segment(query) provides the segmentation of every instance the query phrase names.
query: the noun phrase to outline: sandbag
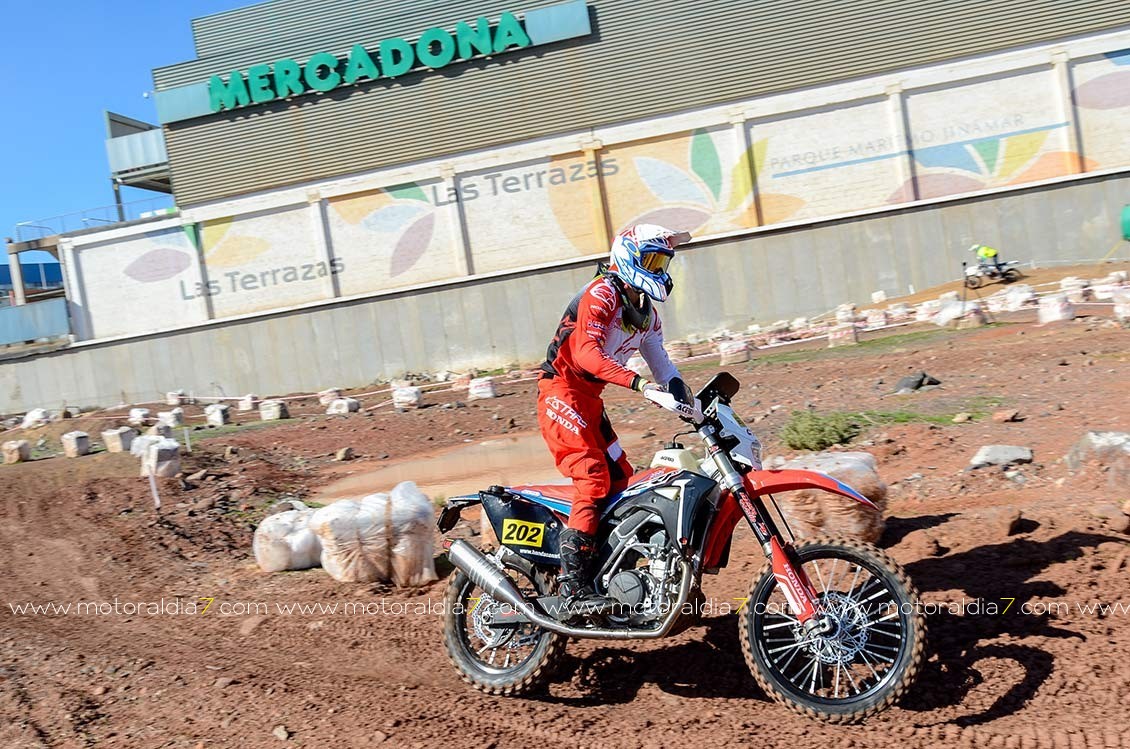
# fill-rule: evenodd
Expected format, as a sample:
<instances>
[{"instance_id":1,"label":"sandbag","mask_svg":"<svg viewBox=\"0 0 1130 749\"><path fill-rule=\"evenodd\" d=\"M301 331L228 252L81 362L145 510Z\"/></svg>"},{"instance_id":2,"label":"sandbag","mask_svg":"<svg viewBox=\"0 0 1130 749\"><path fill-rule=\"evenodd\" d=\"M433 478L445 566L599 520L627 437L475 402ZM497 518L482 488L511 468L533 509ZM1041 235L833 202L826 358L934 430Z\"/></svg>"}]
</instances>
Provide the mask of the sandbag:
<instances>
[{"instance_id":1,"label":"sandbag","mask_svg":"<svg viewBox=\"0 0 1130 749\"><path fill-rule=\"evenodd\" d=\"M803 490L778 494L778 504L793 532L801 539L824 535L845 536L872 543L878 540L884 528L884 516L887 500L887 485L880 479L874 456L865 452L832 452L807 455L784 463L782 468L810 470L826 474L850 486L877 505L878 510L870 508L852 499L820 490Z\"/></svg>"},{"instance_id":2,"label":"sandbag","mask_svg":"<svg viewBox=\"0 0 1130 749\"><path fill-rule=\"evenodd\" d=\"M310 530L309 523L316 510L308 509L295 509L268 516L257 526L253 540L253 549L256 561L262 570L269 572L306 569L319 566L322 549L319 538Z\"/></svg>"},{"instance_id":3,"label":"sandbag","mask_svg":"<svg viewBox=\"0 0 1130 749\"><path fill-rule=\"evenodd\" d=\"M398 586L414 586L437 580L432 553L434 510L430 502L412 482L401 482L388 494L380 493L366 496L358 500L342 500L315 511L310 520L310 530L319 537L322 547L321 566L336 580L347 582L391 581Z\"/></svg>"}]
</instances>

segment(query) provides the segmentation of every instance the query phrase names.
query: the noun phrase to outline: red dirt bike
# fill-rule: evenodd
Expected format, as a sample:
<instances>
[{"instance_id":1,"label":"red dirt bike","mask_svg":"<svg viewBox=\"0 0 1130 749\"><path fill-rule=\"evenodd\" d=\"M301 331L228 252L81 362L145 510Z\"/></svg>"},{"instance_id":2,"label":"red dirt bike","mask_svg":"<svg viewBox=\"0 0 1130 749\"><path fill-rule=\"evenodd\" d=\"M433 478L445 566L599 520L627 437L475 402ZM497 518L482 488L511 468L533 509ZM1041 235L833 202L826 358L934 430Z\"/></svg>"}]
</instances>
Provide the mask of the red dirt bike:
<instances>
[{"instance_id":1,"label":"red dirt bike","mask_svg":"<svg viewBox=\"0 0 1130 749\"><path fill-rule=\"evenodd\" d=\"M704 461L674 442L656 455L651 469L636 474L627 490L609 499L602 510L595 588L617 602L612 610L578 621L555 594L559 566L558 535L568 519L572 489L567 486L492 487L475 495L450 498L437 523L444 534L454 527L463 509L480 503L500 541L499 549L486 555L464 540L444 541L456 571L450 577L445 600L445 643L450 659L466 681L481 691L501 695L523 695L543 686L563 653L566 637L625 640L665 638L694 623L702 607L701 577L727 565L734 529L744 517L768 559L738 614L742 652L753 675L767 694L804 715L831 722L856 722L889 706L909 687L923 660L925 628L916 590L901 567L877 547L851 540L823 539L793 544L763 501L774 493L815 487L873 507L867 498L830 476L805 470L762 470L760 443L729 405L740 385L729 373L719 373L697 394L695 405L680 404L670 393L648 393L648 398L690 423L707 448Z\"/></svg>"}]
</instances>

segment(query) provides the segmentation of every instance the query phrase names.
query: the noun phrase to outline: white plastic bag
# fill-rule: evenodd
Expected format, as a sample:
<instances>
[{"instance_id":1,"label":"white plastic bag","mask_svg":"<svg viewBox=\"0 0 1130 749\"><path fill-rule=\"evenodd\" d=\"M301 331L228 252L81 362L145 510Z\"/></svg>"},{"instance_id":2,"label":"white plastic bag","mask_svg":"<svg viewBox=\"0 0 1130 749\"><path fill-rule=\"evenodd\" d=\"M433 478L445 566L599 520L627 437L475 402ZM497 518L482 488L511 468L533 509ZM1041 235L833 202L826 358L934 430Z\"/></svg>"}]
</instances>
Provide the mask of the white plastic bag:
<instances>
[{"instance_id":1,"label":"white plastic bag","mask_svg":"<svg viewBox=\"0 0 1130 749\"><path fill-rule=\"evenodd\" d=\"M430 502L412 482L401 482L390 494L378 493L356 500L342 500L315 511L309 522L311 531L319 537L322 546L321 565L334 579L347 582L391 581L398 586L415 586L437 579L432 556L432 530L434 511Z\"/></svg>"},{"instance_id":2,"label":"white plastic bag","mask_svg":"<svg viewBox=\"0 0 1130 749\"><path fill-rule=\"evenodd\" d=\"M256 561L260 568L267 572L306 569L319 566L322 550L319 538L309 529L309 522L316 510L305 509L287 511L268 516L259 525L254 533L253 548Z\"/></svg>"}]
</instances>

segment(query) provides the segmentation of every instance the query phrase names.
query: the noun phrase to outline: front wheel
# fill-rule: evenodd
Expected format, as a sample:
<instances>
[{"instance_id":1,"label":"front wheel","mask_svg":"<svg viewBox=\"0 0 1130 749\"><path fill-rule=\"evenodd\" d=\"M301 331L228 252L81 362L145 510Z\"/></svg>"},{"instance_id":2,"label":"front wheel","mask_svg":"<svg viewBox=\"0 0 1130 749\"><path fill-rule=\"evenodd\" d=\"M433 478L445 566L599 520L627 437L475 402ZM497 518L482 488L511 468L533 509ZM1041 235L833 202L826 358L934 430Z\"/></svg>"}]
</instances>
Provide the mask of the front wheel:
<instances>
[{"instance_id":1,"label":"front wheel","mask_svg":"<svg viewBox=\"0 0 1130 749\"><path fill-rule=\"evenodd\" d=\"M923 660L925 647L925 624L914 586L900 566L878 548L858 541L821 539L805 542L795 549L811 584L815 587L826 617L824 629L809 632L794 616L769 564L754 585L739 620L741 644L747 665L765 693L803 715L833 723L855 723L893 704L910 686Z\"/></svg>"},{"instance_id":2,"label":"front wheel","mask_svg":"<svg viewBox=\"0 0 1130 749\"><path fill-rule=\"evenodd\" d=\"M508 605L494 599L481 589L460 569L452 574L447 587L444 610L444 639L449 658L464 680L480 691L501 696L516 696L530 693L544 686L564 653L565 640L556 634L530 624L515 626L501 626L496 618L508 609ZM522 594L529 598L547 592L548 583L535 574L505 564L504 570Z\"/></svg>"},{"instance_id":3,"label":"front wheel","mask_svg":"<svg viewBox=\"0 0 1130 749\"><path fill-rule=\"evenodd\" d=\"M973 289L979 288L981 284L981 280L980 276L975 275L971 275L966 277L965 284L968 288Z\"/></svg>"}]
</instances>

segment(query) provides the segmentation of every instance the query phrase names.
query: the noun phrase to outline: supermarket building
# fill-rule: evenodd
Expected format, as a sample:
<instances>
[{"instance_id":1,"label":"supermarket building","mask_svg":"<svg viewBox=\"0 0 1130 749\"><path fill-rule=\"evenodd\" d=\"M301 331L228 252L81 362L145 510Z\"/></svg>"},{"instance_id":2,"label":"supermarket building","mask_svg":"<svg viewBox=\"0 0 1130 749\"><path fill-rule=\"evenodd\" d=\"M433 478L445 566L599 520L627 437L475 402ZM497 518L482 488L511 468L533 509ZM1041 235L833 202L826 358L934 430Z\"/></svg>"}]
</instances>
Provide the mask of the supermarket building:
<instances>
[{"instance_id":1,"label":"supermarket building","mask_svg":"<svg viewBox=\"0 0 1130 749\"><path fill-rule=\"evenodd\" d=\"M664 312L671 337L820 312L881 290L893 296L956 277L972 241L999 246L1008 259L1065 260L1099 258L1118 240L1120 208L1130 201L1130 19L1121 3L1018 0L899 2L888 0L741 3L625 0L408 3L401 0L275 0L193 21L196 59L154 70L157 124L124 122L107 142L115 180L172 191L177 208L141 219L21 241L8 250L48 246L62 260L71 346L0 363L0 411L44 405L142 400L178 386L202 393L286 392L365 383L411 371L501 366L538 358L567 299L588 278L616 230L650 221L689 231L697 238L675 261L676 290Z\"/></svg>"}]
</instances>

